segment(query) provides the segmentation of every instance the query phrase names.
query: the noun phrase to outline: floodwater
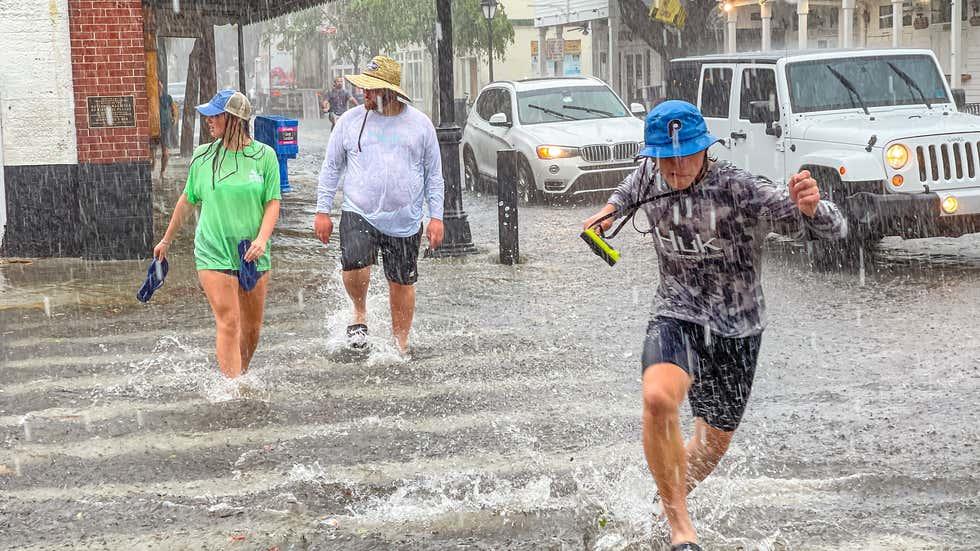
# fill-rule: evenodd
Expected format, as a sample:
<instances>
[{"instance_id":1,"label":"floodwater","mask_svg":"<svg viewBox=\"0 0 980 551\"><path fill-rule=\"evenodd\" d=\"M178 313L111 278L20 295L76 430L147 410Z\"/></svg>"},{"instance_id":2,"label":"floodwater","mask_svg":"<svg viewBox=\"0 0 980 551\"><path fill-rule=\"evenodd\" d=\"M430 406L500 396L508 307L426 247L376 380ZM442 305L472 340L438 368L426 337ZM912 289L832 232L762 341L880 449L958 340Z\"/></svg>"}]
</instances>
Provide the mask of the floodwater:
<instances>
[{"instance_id":1,"label":"floodwater","mask_svg":"<svg viewBox=\"0 0 980 551\"><path fill-rule=\"evenodd\" d=\"M337 243L324 248L310 236L315 178L325 134L315 123L300 127L308 147L292 165L293 185L272 247L275 265L263 337L247 380L254 391L244 400L217 373L213 356L213 323L193 273L189 229L173 249L169 280L147 306L134 301L145 263L57 260L0 264L0 535L5 547L24 549L666 549L666 535L640 445L640 345L656 280L656 260L648 240L625 230L615 243L625 258L614 268L607 267L578 239L579 223L597 208L594 202L523 208L520 215L522 265L511 267L497 263L495 198L468 194L463 198L479 254L460 260L422 260L411 361L394 354L382 278L376 273L369 305L372 351L360 356L345 351L342 340L350 309L340 281ZM980 235L955 239L887 240L859 266L831 269L812 266L804 247L773 241L763 270L770 316L750 407L727 458L691 498L691 509L706 549L975 549L980 527L980 329ZM181 185L177 177L158 186L161 225Z\"/></svg>"}]
</instances>

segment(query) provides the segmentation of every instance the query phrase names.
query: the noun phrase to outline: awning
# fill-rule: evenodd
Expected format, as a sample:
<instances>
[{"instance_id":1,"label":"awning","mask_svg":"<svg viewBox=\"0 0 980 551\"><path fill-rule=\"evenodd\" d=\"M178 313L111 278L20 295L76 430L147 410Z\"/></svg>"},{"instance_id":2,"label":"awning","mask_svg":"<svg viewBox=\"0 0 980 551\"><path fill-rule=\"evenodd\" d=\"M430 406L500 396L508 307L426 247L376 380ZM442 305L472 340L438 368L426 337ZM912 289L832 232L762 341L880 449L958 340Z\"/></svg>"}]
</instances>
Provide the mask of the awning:
<instances>
[{"instance_id":1,"label":"awning","mask_svg":"<svg viewBox=\"0 0 980 551\"><path fill-rule=\"evenodd\" d=\"M198 18L206 18L217 24L242 22L248 24L266 20L309 8L326 4L333 0L143 0L143 4L158 11L161 15L170 12L178 17L182 15Z\"/></svg>"}]
</instances>

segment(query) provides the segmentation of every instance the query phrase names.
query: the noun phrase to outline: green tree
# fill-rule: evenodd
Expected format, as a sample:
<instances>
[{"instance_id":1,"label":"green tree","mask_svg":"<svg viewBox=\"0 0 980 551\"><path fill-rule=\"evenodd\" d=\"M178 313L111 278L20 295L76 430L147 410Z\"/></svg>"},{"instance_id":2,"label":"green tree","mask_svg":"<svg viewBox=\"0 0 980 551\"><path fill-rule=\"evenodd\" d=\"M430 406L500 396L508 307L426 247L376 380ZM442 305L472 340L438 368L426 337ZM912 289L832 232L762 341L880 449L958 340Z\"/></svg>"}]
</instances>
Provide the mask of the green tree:
<instances>
[{"instance_id":1,"label":"green tree","mask_svg":"<svg viewBox=\"0 0 980 551\"><path fill-rule=\"evenodd\" d=\"M687 55L717 52L720 46L719 39L719 31L724 23L722 19L718 0L682 0L681 4L687 12L686 23L680 30L649 17L649 0L612 0L619 2L623 21L633 32L638 37L645 41L650 47L659 53L664 61Z\"/></svg>"},{"instance_id":2,"label":"green tree","mask_svg":"<svg viewBox=\"0 0 980 551\"><path fill-rule=\"evenodd\" d=\"M304 44L312 43L323 26L333 26L338 29L333 42L339 56L358 68L362 62L379 53L395 51L399 48L414 45L423 45L434 63L437 59L436 0L338 0L325 7L308 9L277 20L268 28L266 41L276 40L281 47L299 55ZM454 0L453 5L453 42L455 55L485 54L487 47L487 24L480 6L480 0ZM496 58L502 59L509 44L514 43L514 30L502 6L498 6L492 25L493 29L493 53ZM438 113L438 70L433 70L431 97L433 117Z\"/></svg>"}]
</instances>

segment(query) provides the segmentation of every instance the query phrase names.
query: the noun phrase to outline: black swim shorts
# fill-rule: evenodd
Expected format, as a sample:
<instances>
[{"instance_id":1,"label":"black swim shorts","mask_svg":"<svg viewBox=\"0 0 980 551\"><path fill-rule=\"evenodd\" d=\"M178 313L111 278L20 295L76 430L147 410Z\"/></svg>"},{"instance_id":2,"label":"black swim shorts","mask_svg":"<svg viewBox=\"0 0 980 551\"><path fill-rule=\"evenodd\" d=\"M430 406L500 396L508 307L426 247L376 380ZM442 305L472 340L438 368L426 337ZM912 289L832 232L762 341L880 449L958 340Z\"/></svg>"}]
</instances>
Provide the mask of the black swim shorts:
<instances>
[{"instance_id":1,"label":"black swim shorts","mask_svg":"<svg viewBox=\"0 0 980 551\"><path fill-rule=\"evenodd\" d=\"M668 363L677 365L691 376L691 386L687 394L694 416L703 418L708 425L723 431L734 431L742 419L752 387L761 341L761 334L747 337L729 338L714 334L703 325L668 317L655 317L649 324L644 344L642 359L643 370L653 364Z\"/></svg>"},{"instance_id":2,"label":"black swim shorts","mask_svg":"<svg viewBox=\"0 0 980 551\"><path fill-rule=\"evenodd\" d=\"M384 234L363 217L355 213L343 211L340 224L341 262L343 271L350 271L364 268L376 264L378 252L380 248L386 278L392 282L404 285L413 285L417 280L417 262L421 244L422 230L421 224L417 234L407 237L395 237Z\"/></svg>"}]
</instances>

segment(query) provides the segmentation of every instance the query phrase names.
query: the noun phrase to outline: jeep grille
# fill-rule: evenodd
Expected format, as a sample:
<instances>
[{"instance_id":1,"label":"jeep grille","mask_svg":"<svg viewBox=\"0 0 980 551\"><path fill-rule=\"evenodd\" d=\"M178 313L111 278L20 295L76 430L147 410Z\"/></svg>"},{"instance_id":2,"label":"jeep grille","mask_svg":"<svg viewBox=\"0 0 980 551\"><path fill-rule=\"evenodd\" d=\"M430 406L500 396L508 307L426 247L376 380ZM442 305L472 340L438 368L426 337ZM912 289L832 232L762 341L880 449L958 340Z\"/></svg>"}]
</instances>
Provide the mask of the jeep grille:
<instances>
[{"instance_id":1,"label":"jeep grille","mask_svg":"<svg viewBox=\"0 0 980 551\"><path fill-rule=\"evenodd\" d=\"M641 146L635 142L624 142L612 145L600 144L587 145L581 148L581 155L584 160L588 162L606 162L620 160L631 160L636 156Z\"/></svg>"},{"instance_id":2,"label":"jeep grille","mask_svg":"<svg viewBox=\"0 0 980 551\"><path fill-rule=\"evenodd\" d=\"M977 172L977 166L980 161L980 143L966 142L957 142L938 145L916 146L915 151L920 181L924 183L954 180L961 180L965 177L974 178Z\"/></svg>"}]
</instances>

